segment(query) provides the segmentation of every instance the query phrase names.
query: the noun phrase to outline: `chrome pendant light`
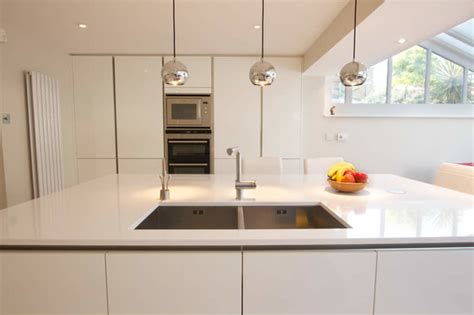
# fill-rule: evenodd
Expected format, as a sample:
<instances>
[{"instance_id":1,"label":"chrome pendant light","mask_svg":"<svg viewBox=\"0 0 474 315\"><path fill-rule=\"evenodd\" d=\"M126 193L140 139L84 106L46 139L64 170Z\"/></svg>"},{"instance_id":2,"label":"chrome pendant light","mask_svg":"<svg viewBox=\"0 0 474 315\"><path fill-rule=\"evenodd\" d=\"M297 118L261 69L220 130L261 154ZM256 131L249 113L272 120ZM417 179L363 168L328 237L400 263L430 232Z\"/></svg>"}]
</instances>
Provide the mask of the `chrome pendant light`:
<instances>
[{"instance_id":1,"label":"chrome pendant light","mask_svg":"<svg viewBox=\"0 0 474 315\"><path fill-rule=\"evenodd\" d=\"M263 86L267 86L272 84L276 77L276 71L272 64L263 60L264 54L264 6L265 8L264 0L262 0L262 14L261 37L261 56L260 61L256 62L250 69L249 74L249 78L252 84L263 87Z\"/></svg>"},{"instance_id":2,"label":"chrome pendant light","mask_svg":"<svg viewBox=\"0 0 474 315\"><path fill-rule=\"evenodd\" d=\"M184 64L176 60L176 34L175 27L176 29L175 16L175 0L173 0L173 60L167 62L163 67L161 73L163 81L168 85L177 86L184 85L186 82L189 76L188 70Z\"/></svg>"},{"instance_id":3,"label":"chrome pendant light","mask_svg":"<svg viewBox=\"0 0 474 315\"><path fill-rule=\"evenodd\" d=\"M339 73L341 83L345 86L358 86L363 85L367 78L367 69L365 65L355 60L356 42L356 36L357 14L357 5L358 0L355 0L354 17L354 25L353 48L353 58L352 62L347 63L341 70L340 75Z\"/></svg>"}]
</instances>

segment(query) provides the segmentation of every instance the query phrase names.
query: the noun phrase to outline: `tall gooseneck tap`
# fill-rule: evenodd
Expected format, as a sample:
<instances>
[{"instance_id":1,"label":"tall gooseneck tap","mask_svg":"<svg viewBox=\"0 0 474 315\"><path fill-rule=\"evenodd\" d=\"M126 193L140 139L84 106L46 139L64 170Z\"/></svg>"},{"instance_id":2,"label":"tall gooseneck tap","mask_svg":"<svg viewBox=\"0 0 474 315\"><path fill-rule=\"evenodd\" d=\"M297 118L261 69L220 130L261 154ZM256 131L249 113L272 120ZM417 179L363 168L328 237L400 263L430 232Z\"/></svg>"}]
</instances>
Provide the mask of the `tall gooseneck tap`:
<instances>
[{"instance_id":1,"label":"tall gooseneck tap","mask_svg":"<svg viewBox=\"0 0 474 315\"><path fill-rule=\"evenodd\" d=\"M227 154L231 157L234 153L236 156L236 178L235 183L236 195L236 199L238 200L242 200L243 198L243 190L246 189L254 189L258 186L257 185L255 180L242 181L241 178L241 155L239 149L239 147L231 147L227 149Z\"/></svg>"}]
</instances>

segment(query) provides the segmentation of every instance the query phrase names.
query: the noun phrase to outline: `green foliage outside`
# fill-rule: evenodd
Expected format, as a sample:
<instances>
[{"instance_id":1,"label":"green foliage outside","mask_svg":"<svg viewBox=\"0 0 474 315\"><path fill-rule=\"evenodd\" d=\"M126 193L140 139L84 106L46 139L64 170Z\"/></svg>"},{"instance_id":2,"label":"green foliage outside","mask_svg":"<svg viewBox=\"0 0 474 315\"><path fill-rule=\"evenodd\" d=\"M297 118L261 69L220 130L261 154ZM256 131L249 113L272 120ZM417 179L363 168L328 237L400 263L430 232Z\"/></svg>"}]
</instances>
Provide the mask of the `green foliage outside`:
<instances>
[{"instance_id":1,"label":"green foliage outside","mask_svg":"<svg viewBox=\"0 0 474 315\"><path fill-rule=\"evenodd\" d=\"M426 65L426 50L418 45L404 51L393 57L392 84L392 103L401 104L413 104L424 103L424 89Z\"/></svg>"},{"instance_id":2,"label":"green foliage outside","mask_svg":"<svg viewBox=\"0 0 474 315\"><path fill-rule=\"evenodd\" d=\"M462 67L450 61L435 54L432 54L432 64L430 82L430 103L451 104L462 103L463 68Z\"/></svg>"}]
</instances>

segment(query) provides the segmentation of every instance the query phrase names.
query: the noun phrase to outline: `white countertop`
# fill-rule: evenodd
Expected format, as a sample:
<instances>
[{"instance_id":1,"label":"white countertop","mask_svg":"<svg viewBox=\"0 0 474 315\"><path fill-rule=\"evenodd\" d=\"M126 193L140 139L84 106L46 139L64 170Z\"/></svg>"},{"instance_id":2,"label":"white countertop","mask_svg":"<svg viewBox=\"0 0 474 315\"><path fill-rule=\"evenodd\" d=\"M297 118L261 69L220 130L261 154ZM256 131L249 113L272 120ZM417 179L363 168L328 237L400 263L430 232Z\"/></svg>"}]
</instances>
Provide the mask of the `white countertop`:
<instances>
[{"instance_id":1,"label":"white countertop","mask_svg":"<svg viewBox=\"0 0 474 315\"><path fill-rule=\"evenodd\" d=\"M261 230L134 230L133 227L160 204L158 176L149 175L111 175L72 187L60 192L5 209L0 211L0 247L43 246L78 247L165 247L262 246L367 247L438 245L447 246L474 245L474 196L461 193L392 175L369 175L370 182L365 190L355 194L337 193L327 186L324 176L251 176L258 181L258 189L245 191L246 196L254 200L235 201L234 175L181 175L173 177L170 184L171 200L166 203L212 205L265 204L270 203L293 204L314 204L321 203L352 227L347 229Z\"/></svg>"}]
</instances>

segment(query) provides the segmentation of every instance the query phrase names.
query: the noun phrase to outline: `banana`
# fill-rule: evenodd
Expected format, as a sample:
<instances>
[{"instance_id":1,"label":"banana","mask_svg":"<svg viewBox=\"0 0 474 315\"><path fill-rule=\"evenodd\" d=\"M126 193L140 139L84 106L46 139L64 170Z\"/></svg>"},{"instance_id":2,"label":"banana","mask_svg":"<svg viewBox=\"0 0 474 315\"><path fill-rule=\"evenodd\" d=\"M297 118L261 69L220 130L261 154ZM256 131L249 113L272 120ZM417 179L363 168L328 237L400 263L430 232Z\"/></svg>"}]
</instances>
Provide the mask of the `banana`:
<instances>
[{"instance_id":1,"label":"banana","mask_svg":"<svg viewBox=\"0 0 474 315\"><path fill-rule=\"evenodd\" d=\"M328 171L327 176L334 180L333 177L337 175L338 171L342 168L347 167L352 170L355 171L356 169L354 165L350 163L346 162L338 162L334 164L333 164Z\"/></svg>"}]
</instances>

